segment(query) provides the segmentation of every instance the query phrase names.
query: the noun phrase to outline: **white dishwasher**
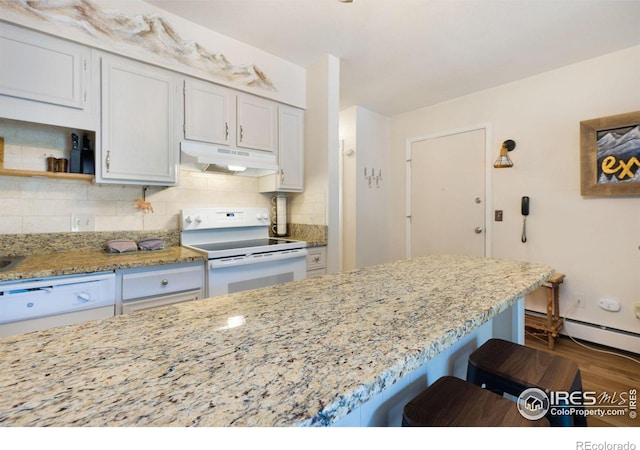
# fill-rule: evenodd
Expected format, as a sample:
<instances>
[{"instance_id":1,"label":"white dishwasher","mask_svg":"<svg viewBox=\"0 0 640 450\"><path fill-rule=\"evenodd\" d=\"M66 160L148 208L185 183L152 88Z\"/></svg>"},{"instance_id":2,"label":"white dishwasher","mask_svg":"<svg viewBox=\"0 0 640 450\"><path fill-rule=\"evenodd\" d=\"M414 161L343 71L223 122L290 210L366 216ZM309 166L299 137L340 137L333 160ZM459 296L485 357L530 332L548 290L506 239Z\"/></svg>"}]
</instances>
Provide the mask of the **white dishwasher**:
<instances>
[{"instance_id":1,"label":"white dishwasher","mask_svg":"<svg viewBox=\"0 0 640 450\"><path fill-rule=\"evenodd\" d=\"M112 271L82 275L73 275L4 282L0 283L0 336L9 336L92 320L113 317L115 313L115 275Z\"/></svg>"}]
</instances>

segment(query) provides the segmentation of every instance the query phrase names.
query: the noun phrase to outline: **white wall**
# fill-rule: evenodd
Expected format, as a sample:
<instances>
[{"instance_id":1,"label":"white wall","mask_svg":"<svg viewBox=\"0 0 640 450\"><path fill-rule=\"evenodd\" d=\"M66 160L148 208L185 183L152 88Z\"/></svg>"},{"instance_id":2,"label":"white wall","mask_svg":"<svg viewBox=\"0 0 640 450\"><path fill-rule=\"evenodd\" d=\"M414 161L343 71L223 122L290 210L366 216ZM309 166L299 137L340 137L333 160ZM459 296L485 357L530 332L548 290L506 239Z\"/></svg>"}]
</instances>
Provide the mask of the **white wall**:
<instances>
[{"instance_id":1,"label":"white wall","mask_svg":"<svg viewBox=\"0 0 640 450\"><path fill-rule=\"evenodd\" d=\"M492 256L546 263L568 276L561 290L561 313L569 310L577 293L585 293L586 307L575 311L571 316L579 320L640 333L640 321L633 316L633 304L640 301L638 270L640 266L640 197L585 198L580 195L580 121L640 110L640 45L597 58L436 105L393 117L392 124L393 170L392 198L404 199L404 157L407 138L483 123L492 125L493 147L496 158L503 140L514 139L518 147L510 154L515 168L494 170L492 176L493 208L504 210L504 222L493 222ZM389 203L394 220L390 224L390 239L399 239L403 234L404 201ZM527 223L528 243L520 243L522 220L519 207L523 194L531 197L531 212ZM623 307L619 313L604 312L596 305L602 297L618 300ZM389 260L404 257L402 249L391 248ZM542 299L537 295L527 300L537 309Z\"/></svg>"},{"instance_id":2,"label":"white wall","mask_svg":"<svg viewBox=\"0 0 640 450\"><path fill-rule=\"evenodd\" d=\"M307 68L307 109L305 113L305 134L304 143L305 147L304 162L305 169L304 194L290 194L291 201L290 214L292 222L317 225L322 224L328 225L327 260L327 271L331 273L339 270L339 249L338 240L339 219L337 178L338 137L339 70L341 61L333 55L325 55ZM317 223L322 213L325 222ZM308 220L316 218L316 223Z\"/></svg>"},{"instance_id":3,"label":"white wall","mask_svg":"<svg viewBox=\"0 0 640 450\"><path fill-rule=\"evenodd\" d=\"M387 212L390 199L389 194L390 173L388 171L388 162L391 156L389 128L391 119L359 106L355 106L341 112L340 117L340 126L345 149L355 150L351 156L343 155L343 200L344 210L343 217L344 239L343 245L345 270L381 263L388 261L388 245L396 245L393 239L380 238L389 235ZM365 178L365 168L368 176L374 175L378 177Z\"/></svg>"}]
</instances>

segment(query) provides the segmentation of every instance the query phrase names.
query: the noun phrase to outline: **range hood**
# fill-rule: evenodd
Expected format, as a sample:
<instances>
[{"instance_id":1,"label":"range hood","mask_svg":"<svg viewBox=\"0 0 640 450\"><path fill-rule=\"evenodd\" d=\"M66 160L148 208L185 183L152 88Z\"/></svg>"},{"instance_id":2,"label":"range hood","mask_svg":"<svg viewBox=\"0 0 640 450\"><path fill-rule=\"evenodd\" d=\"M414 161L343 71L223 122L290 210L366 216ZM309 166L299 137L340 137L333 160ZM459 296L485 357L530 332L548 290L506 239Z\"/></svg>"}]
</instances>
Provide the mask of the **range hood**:
<instances>
[{"instance_id":1,"label":"range hood","mask_svg":"<svg viewBox=\"0 0 640 450\"><path fill-rule=\"evenodd\" d=\"M232 174L247 176L261 176L274 173L278 170L277 155L271 152L247 149L241 149L226 147L220 147L210 144L194 141L189 141L185 140L180 142L181 156L181 162L186 163L196 163L202 171Z\"/></svg>"}]
</instances>

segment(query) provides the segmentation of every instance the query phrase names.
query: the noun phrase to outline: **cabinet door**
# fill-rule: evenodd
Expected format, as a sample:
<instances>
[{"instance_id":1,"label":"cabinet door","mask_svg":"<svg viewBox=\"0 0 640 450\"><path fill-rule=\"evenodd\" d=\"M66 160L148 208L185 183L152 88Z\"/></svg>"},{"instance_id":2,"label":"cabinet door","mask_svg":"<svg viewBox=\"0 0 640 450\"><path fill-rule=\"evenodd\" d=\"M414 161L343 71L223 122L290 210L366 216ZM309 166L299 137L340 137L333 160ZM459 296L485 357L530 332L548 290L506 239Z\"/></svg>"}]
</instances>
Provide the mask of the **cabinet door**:
<instances>
[{"instance_id":1,"label":"cabinet door","mask_svg":"<svg viewBox=\"0 0 640 450\"><path fill-rule=\"evenodd\" d=\"M84 62L88 57L89 51L84 47L65 41L49 37L45 35L3 25L0 29L0 53L3 61L0 65L0 93L6 95L81 109L83 108L83 80Z\"/></svg>"},{"instance_id":2,"label":"cabinet door","mask_svg":"<svg viewBox=\"0 0 640 450\"><path fill-rule=\"evenodd\" d=\"M96 181L106 183L165 185L175 185L177 180L178 143L175 137L175 124L174 120L177 92L177 78L173 73L123 58L105 55L101 59L102 115L102 139L101 152L96 162Z\"/></svg>"},{"instance_id":3,"label":"cabinet door","mask_svg":"<svg viewBox=\"0 0 640 450\"><path fill-rule=\"evenodd\" d=\"M94 129L97 115L92 107L90 91L91 50L84 46L0 22L0 117L31 122L78 128Z\"/></svg>"},{"instance_id":4,"label":"cabinet door","mask_svg":"<svg viewBox=\"0 0 640 450\"><path fill-rule=\"evenodd\" d=\"M194 80L185 80L184 91L185 111L184 138L186 139L216 144L230 145L235 142L235 119L235 102L235 93L228 89L211 83L207 83Z\"/></svg>"},{"instance_id":5,"label":"cabinet door","mask_svg":"<svg viewBox=\"0 0 640 450\"><path fill-rule=\"evenodd\" d=\"M304 134L304 111L295 108L284 106L279 106L279 165L280 169L279 180L279 189L290 191L302 191L304 171L303 160L304 150L303 146Z\"/></svg>"},{"instance_id":6,"label":"cabinet door","mask_svg":"<svg viewBox=\"0 0 640 450\"><path fill-rule=\"evenodd\" d=\"M277 148L277 103L251 95L241 94L237 98L237 131L236 146L241 147L272 152L275 152Z\"/></svg>"},{"instance_id":7,"label":"cabinet door","mask_svg":"<svg viewBox=\"0 0 640 450\"><path fill-rule=\"evenodd\" d=\"M280 105L278 108L279 112L278 123L278 157L279 173L262 176L258 178L258 186L259 192L267 193L272 192L302 192L304 177L304 111L296 108Z\"/></svg>"}]
</instances>

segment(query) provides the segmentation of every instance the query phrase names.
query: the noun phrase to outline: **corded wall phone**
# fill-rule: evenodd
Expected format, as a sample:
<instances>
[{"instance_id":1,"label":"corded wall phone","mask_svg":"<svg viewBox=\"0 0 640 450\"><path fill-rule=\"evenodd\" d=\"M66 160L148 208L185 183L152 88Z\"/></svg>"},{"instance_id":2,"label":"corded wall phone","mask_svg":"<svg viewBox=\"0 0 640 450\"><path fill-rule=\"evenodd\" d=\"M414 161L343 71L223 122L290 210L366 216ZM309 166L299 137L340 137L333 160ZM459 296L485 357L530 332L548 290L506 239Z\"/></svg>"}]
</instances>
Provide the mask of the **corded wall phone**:
<instances>
[{"instance_id":1,"label":"corded wall phone","mask_svg":"<svg viewBox=\"0 0 640 450\"><path fill-rule=\"evenodd\" d=\"M523 196L521 200L521 213L523 217L523 222L522 237L521 239L524 244L527 240L526 235L526 219L529 214L529 210L530 200L528 196Z\"/></svg>"}]
</instances>

